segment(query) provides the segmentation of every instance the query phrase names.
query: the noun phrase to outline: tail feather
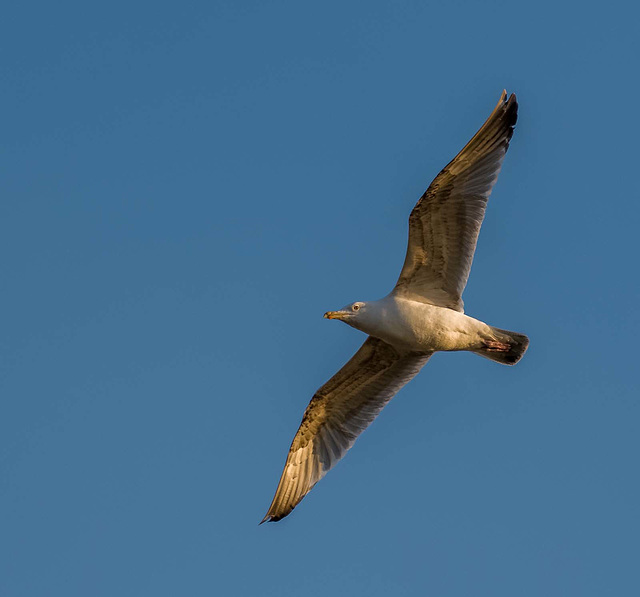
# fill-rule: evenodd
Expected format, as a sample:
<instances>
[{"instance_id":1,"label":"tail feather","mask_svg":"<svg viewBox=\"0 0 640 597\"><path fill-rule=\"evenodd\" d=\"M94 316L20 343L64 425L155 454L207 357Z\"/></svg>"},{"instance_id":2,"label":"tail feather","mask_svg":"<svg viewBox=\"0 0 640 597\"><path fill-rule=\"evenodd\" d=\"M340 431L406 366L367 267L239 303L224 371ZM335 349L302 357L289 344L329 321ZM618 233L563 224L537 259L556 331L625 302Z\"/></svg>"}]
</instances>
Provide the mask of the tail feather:
<instances>
[{"instance_id":1,"label":"tail feather","mask_svg":"<svg viewBox=\"0 0 640 597\"><path fill-rule=\"evenodd\" d=\"M493 327L491 329L493 338L487 339L483 348L472 351L481 356L502 364L513 365L519 361L527 350L529 343L529 339L526 335Z\"/></svg>"}]
</instances>

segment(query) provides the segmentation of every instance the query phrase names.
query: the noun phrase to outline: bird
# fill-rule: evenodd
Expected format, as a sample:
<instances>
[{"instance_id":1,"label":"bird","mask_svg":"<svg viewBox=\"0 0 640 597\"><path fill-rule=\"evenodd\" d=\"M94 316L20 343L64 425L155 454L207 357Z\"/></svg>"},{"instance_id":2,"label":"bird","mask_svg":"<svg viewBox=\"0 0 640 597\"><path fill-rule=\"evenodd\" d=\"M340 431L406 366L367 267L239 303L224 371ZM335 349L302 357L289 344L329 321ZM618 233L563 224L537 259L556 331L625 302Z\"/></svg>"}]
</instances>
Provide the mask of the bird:
<instances>
[{"instance_id":1,"label":"bird","mask_svg":"<svg viewBox=\"0 0 640 597\"><path fill-rule=\"evenodd\" d=\"M386 297L376 301L356 301L338 310L325 312L324 318L338 320L369 335L362 346L348 362L313 395L292 442L273 500L262 522L282 520L293 510L315 485L346 453L362 433L403 386L413 379L436 351L469 351L501 364L513 365L521 359L530 344L526 335L494 327L465 314L462 293L467 283L479 233L490 194L499 174L514 131L518 109L516 96L503 90L497 105L479 130L455 157L435 178L410 213L408 243L405 261L395 287Z\"/></svg>"}]
</instances>

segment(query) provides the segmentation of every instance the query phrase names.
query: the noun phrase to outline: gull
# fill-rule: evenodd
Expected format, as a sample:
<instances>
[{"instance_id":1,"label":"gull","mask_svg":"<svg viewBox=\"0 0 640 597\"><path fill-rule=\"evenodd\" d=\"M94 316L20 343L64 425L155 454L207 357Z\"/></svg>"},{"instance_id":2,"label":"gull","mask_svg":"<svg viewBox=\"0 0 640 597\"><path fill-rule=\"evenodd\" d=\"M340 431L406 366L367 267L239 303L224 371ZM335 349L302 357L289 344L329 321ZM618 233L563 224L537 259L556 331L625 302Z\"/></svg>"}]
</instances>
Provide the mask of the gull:
<instances>
[{"instance_id":1,"label":"gull","mask_svg":"<svg viewBox=\"0 0 640 597\"><path fill-rule=\"evenodd\" d=\"M345 454L396 393L417 374L436 351L469 351L502 364L512 365L518 362L530 343L525 335L493 327L464 314L462 294L467 282L488 199L499 174L517 119L517 98L503 91L497 105L484 124L460 152L436 177L410 213L407 254L398 281L389 295L378 301L356 301L339 310L326 312L324 318L340 320L369 335L360 349L311 399L290 448L275 495L263 521L277 521L288 515L314 486Z\"/></svg>"}]
</instances>

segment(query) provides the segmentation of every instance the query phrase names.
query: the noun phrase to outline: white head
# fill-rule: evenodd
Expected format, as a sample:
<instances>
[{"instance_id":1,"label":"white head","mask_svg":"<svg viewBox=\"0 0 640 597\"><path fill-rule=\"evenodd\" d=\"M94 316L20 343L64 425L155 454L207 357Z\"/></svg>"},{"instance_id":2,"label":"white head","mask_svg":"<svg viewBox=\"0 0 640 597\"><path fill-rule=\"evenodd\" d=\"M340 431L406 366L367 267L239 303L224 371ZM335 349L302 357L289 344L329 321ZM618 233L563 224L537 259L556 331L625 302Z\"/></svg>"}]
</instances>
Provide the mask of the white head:
<instances>
[{"instance_id":1,"label":"white head","mask_svg":"<svg viewBox=\"0 0 640 597\"><path fill-rule=\"evenodd\" d=\"M363 330L369 322L372 308L370 303L358 301L348 305L337 311L330 311L325 313L324 317L328 319L336 319L342 321L355 328Z\"/></svg>"}]
</instances>

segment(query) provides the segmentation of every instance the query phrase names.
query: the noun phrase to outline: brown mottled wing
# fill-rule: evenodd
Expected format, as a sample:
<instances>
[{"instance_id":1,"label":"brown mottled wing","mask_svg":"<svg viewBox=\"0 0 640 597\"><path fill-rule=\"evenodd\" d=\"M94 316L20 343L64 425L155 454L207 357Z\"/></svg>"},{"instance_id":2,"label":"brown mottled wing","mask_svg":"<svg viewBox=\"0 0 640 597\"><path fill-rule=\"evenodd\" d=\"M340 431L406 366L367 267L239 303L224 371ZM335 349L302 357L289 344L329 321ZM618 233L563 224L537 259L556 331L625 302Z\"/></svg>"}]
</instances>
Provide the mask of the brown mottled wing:
<instances>
[{"instance_id":1,"label":"brown mottled wing","mask_svg":"<svg viewBox=\"0 0 640 597\"><path fill-rule=\"evenodd\" d=\"M507 101L504 90L497 106L481 128L462 150L437 176L414 208L409 219L409 238L406 258L394 294L463 312L462 294L467 282L479 233L489 196L499 174L517 118L517 101L513 93Z\"/></svg>"},{"instance_id":2,"label":"brown mottled wing","mask_svg":"<svg viewBox=\"0 0 640 597\"><path fill-rule=\"evenodd\" d=\"M288 515L321 478L343 457L356 440L397 392L416 375L432 354L426 353L401 352L380 339L369 337L358 351L344 367L316 392L306 410L300 426L293 440L275 496L263 521L277 521Z\"/></svg>"}]
</instances>

